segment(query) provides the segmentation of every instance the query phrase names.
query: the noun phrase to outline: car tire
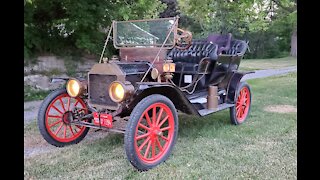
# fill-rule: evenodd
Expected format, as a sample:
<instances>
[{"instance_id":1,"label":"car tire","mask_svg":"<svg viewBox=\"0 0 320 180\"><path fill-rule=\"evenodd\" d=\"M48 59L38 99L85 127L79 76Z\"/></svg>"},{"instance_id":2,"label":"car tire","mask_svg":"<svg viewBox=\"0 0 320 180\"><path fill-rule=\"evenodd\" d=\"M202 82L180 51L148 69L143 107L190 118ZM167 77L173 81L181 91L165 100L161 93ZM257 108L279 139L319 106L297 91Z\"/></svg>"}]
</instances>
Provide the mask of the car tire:
<instances>
[{"instance_id":1,"label":"car tire","mask_svg":"<svg viewBox=\"0 0 320 180\"><path fill-rule=\"evenodd\" d=\"M245 121L248 117L250 112L252 100L252 96L250 86L245 82L240 82L240 83L237 89L235 99L235 106L231 107L230 110L230 115L231 123L235 125L239 125L245 122Z\"/></svg>"},{"instance_id":2,"label":"car tire","mask_svg":"<svg viewBox=\"0 0 320 180\"><path fill-rule=\"evenodd\" d=\"M40 107L38 114L38 127L40 132L43 137L48 143L57 147L62 147L68 145L79 143L87 134L90 128L78 125L68 124L67 119L67 115L71 112L74 107L81 108L85 113L89 113L88 112L85 102L79 97L73 98L69 96L65 88L61 88L56 90L52 92L45 98Z\"/></svg>"},{"instance_id":3,"label":"car tire","mask_svg":"<svg viewBox=\"0 0 320 180\"><path fill-rule=\"evenodd\" d=\"M170 99L162 95L157 94L148 96L141 100L135 107L132 112L128 123L126 129L124 141L125 145L125 151L128 159L132 165L140 171L146 171L158 165L166 160L171 153L176 142L178 131L178 117L176 109ZM152 112L152 117L149 117L149 112Z\"/></svg>"}]
</instances>

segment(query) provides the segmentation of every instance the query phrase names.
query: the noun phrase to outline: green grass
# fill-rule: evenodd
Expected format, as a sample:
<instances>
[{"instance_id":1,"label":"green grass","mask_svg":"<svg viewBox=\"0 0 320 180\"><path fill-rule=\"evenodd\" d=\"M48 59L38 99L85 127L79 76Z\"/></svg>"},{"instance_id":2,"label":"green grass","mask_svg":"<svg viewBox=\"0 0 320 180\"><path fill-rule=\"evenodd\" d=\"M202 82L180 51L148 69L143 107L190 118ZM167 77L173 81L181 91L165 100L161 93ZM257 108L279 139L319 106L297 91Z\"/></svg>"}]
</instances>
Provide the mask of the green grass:
<instances>
[{"instance_id":1,"label":"green grass","mask_svg":"<svg viewBox=\"0 0 320 180\"><path fill-rule=\"evenodd\" d=\"M81 143L63 148L54 148L53 152L41 154L24 159L24 171L25 179L101 179L260 179L297 179L297 113L274 113L263 111L267 105L288 105L297 106L297 89L296 72L287 75L260 79L249 80L253 95L253 102L250 116L245 123L239 126L230 125L229 110L222 111L202 118L183 115L179 116L179 130L178 139L172 154L166 162L146 172L137 172L127 160L125 156L123 134L113 134L101 139L81 142ZM39 134L35 123L25 126L25 138L31 137L41 143L46 144Z\"/></svg>"},{"instance_id":2,"label":"green grass","mask_svg":"<svg viewBox=\"0 0 320 180\"><path fill-rule=\"evenodd\" d=\"M41 100L45 98L51 91L39 90L37 90L33 88L30 86L25 85L24 88L24 100L25 102L28 101Z\"/></svg>"},{"instance_id":3,"label":"green grass","mask_svg":"<svg viewBox=\"0 0 320 180\"><path fill-rule=\"evenodd\" d=\"M297 64L297 58L291 57L285 57L283 58L265 59L242 59L240 65L239 69L241 70L248 71L254 70L269 69L281 68L291 66L296 66Z\"/></svg>"}]
</instances>

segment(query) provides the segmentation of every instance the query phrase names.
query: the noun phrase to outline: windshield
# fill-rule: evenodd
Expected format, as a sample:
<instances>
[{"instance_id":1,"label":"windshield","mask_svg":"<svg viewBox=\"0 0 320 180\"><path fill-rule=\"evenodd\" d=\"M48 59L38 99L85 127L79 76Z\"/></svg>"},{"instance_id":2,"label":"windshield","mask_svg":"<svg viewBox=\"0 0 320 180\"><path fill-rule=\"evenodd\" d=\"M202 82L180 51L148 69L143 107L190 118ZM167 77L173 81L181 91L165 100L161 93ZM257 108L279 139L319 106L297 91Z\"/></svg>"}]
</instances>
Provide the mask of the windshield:
<instances>
[{"instance_id":1,"label":"windshield","mask_svg":"<svg viewBox=\"0 0 320 180\"><path fill-rule=\"evenodd\" d=\"M122 21L114 21L113 24L114 45L116 48L131 47L161 47L174 24L176 18L163 18L161 19L144 20ZM176 28L174 27L164 45L164 48L172 48L174 45L174 35Z\"/></svg>"}]
</instances>

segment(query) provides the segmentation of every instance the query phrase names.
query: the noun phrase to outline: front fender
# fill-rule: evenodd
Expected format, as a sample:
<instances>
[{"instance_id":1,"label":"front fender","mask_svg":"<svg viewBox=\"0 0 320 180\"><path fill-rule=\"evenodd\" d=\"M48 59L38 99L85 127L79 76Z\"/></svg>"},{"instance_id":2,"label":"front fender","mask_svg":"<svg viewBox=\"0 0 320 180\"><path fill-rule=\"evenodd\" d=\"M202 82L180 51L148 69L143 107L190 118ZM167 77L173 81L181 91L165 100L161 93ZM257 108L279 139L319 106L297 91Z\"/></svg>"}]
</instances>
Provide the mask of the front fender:
<instances>
[{"instance_id":1,"label":"front fender","mask_svg":"<svg viewBox=\"0 0 320 180\"><path fill-rule=\"evenodd\" d=\"M162 84L156 83L139 83L138 86L137 90L135 94L136 94L133 101L129 104L129 107L134 108L136 104L142 100L143 98L152 94L159 94L163 95L167 97L172 101L176 108L177 109L187 114L199 115L198 111L193 106L188 99L181 90L174 86L170 84L166 84L160 83Z\"/></svg>"}]
</instances>

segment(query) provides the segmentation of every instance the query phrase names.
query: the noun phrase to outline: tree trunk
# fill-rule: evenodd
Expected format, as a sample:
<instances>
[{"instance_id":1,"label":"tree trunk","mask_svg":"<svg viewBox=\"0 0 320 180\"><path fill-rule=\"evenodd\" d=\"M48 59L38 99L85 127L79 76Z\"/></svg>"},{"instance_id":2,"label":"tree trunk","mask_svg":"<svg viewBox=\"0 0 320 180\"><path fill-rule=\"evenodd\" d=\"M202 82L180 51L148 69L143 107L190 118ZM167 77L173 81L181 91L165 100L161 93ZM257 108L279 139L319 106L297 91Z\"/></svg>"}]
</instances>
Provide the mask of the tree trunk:
<instances>
[{"instance_id":1,"label":"tree trunk","mask_svg":"<svg viewBox=\"0 0 320 180\"><path fill-rule=\"evenodd\" d=\"M290 55L294 57L297 57L297 31L296 27L293 31L291 38L291 50Z\"/></svg>"}]
</instances>

